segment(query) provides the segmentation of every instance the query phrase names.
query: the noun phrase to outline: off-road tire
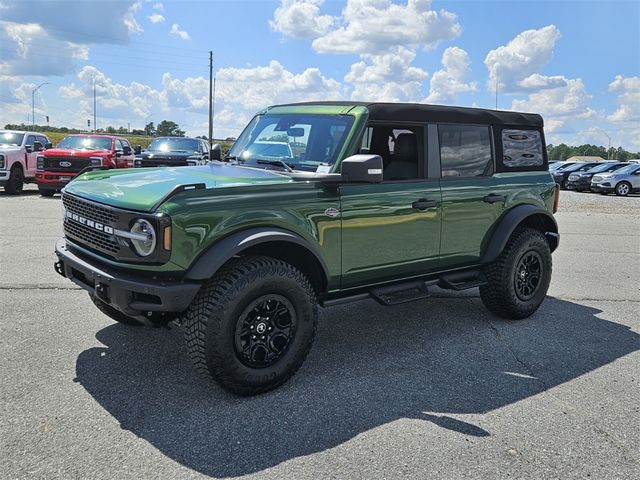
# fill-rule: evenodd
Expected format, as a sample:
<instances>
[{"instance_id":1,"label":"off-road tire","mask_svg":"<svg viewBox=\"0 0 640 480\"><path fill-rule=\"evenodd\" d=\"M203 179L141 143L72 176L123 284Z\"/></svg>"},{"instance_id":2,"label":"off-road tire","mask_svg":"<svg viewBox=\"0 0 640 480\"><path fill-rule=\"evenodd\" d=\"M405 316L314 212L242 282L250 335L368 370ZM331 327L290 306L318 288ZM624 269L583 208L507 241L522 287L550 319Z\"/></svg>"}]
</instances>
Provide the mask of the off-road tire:
<instances>
[{"instance_id":1,"label":"off-road tire","mask_svg":"<svg viewBox=\"0 0 640 480\"><path fill-rule=\"evenodd\" d=\"M317 303L315 293L309 281L298 269L283 261L263 256L238 258L231 261L203 286L188 309L183 319L185 340L188 353L199 372L214 379L223 388L237 395L256 395L276 388L288 380L300 367L309 353L315 335L317 322ZM295 329L281 357L275 359L273 364L258 368L248 364L238 349L238 329L252 303L272 295L283 296L292 308L295 320Z\"/></svg>"},{"instance_id":2,"label":"off-road tire","mask_svg":"<svg viewBox=\"0 0 640 480\"><path fill-rule=\"evenodd\" d=\"M532 315L538 308L546 296L552 274L552 259L549 245L545 237L540 231L529 228L518 228L511 236L500 256L493 262L483 269L488 283L480 288L481 299L486 308L498 316L508 319L521 319ZM532 292L530 298L522 299L522 294L518 292L516 275L523 273L518 268L529 253L539 263L541 268L540 277L536 287Z\"/></svg>"},{"instance_id":3,"label":"off-road tire","mask_svg":"<svg viewBox=\"0 0 640 480\"><path fill-rule=\"evenodd\" d=\"M24 174L21 167L16 165L11 169L10 173L9 178L5 187L5 191L10 195L15 195L19 194L23 191L24 183Z\"/></svg>"},{"instance_id":4,"label":"off-road tire","mask_svg":"<svg viewBox=\"0 0 640 480\"><path fill-rule=\"evenodd\" d=\"M55 193L55 190L51 189L39 189L39 192L41 196L46 197L53 197Z\"/></svg>"},{"instance_id":5,"label":"off-road tire","mask_svg":"<svg viewBox=\"0 0 640 480\"><path fill-rule=\"evenodd\" d=\"M625 181L621 181L623 182L618 183L615 188L615 194L618 196L627 196L630 192L631 194L632 187L630 183Z\"/></svg>"},{"instance_id":6,"label":"off-road tire","mask_svg":"<svg viewBox=\"0 0 640 480\"><path fill-rule=\"evenodd\" d=\"M112 319L119 323L131 326L143 326L140 322L133 318L128 316L123 313L100 300L94 295L90 294L89 295L95 306L103 313Z\"/></svg>"}]
</instances>

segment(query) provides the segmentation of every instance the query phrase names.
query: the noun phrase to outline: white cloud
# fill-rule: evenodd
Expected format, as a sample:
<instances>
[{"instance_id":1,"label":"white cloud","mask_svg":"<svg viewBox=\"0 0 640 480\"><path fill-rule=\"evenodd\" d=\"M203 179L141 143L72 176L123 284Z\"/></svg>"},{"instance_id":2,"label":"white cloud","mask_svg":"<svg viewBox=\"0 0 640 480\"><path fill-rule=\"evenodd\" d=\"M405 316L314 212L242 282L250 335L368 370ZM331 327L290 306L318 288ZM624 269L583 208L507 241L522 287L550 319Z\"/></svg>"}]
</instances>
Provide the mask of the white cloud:
<instances>
[{"instance_id":1,"label":"white cloud","mask_svg":"<svg viewBox=\"0 0 640 480\"><path fill-rule=\"evenodd\" d=\"M134 34L141 33L143 30L137 22L135 16L136 12L140 9L142 5L142 1L136 1L128 8L124 15L123 20L125 26L129 34Z\"/></svg>"},{"instance_id":2,"label":"white cloud","mask_svg":"<svg viewBox=\"0 0 640 480\"><path fill-rule=\"evenodd\" d=\"M176 35L183 40L190 40L190 37L187 31L181 30L179 24L174 23L171 27L170 32L168 33Z\"/></svg>"},{"instance_id":3,"label":"white cloud","mask_svg":"<svg viewBox=\"0 0 640 480\"><path fill-rule=\"evenodd\" d=\"M530 88L535 84L540 88L554 88L558 86L559 77L545 77L539 74L539 70L551 60L556 42L561 38L560 32L553 24L537 30L526 30L519 34L507 44L490 51L484 61L489 71L489 78L487 85L490 90L494 90L498 81L499 91L505 93L512 93Z\"/></svg>"},{"instance_id":4,"label":"white cloud","mask_svg":"<svg viewBox=\"0 0 640 480\"><path fill-rule=\"evenodd\" d=\"M126 44L131 36L142 31L135 18L136 14L141 6L140 1L92 2L73 0L52 0L44 2L35 0L22 0L18 2L4 2L0 4L2 11L2 20L0 24L0 43L2 47L2 55L0 61L0 74L9 75L35 75L39 76L64 75L76 71L77 60L87 60L89 55L89 46L96 44Z\"/></svg>"},{"instance_id":5,"label":"white cloud","mask_svg":"<svg viewBox=\"0 0 640 480\"><path fill-rule=\"evenodd\" d=\"M449 47L443 52L442 61L444 68L435 72L432 76L430 84L430 93L425 101L429 103L450 104L454 102L458 93L474 92L478 89L475 81L467 82L467 78L470 73L470 61L468 53L463 49L456 47Z\"/></svg>"},{"instance_id":6,"label":"white cloud","mask_svg":"<svg viewBox=\"0 0 640 480\"><path fill-rule=\"evenodd\" d=\"M422 82L427 79L429 73L419 68L410 66L416 55L411 49L399 47L392 52L380 55L362 55L363 60L352 65L349 73L345 76L345 80L354 86L351 98L355 100L376 101L394 101L417 102L421 97Z\"/></svg>"},{"instance_id":7,"label":"white cloud","mask_svg":"<svg viewBox=\"0 0 640 480\"><path fill-rule=\"evenodd\" d=\"M562 126L568 121L584 120L592 117L597 113L588 106L592 96L587 93L583 81L579 79L565 79L566 86L544 89L529 95L527 99L514 99L511 106L512 110L539 113L544 116L548 131L552 131Z\"/></svg>"},{"instance_id":8,"label":"white cloud","mask_svg":"<svg viewBox=\"0 0 640 480\"><path fill-rule=\"evenodd\" d=\"M281 0L280 6L275 10L273 20L268 21L272 29L291 37L308 38L317 37L327 32L333 22L333 17L326 15L320 15L320 7L324 2L324 0Z\"/></svg>"},{"instance_id":9,"label":"white cloud","mask_svg":"<svg viewBox=\"0 0 640 480\"><path fill-rule=\"evenodd\" d=\"M10 22L0 22L0 42L2 46L2 58L0 62L0 75L34 75L38 76L57 75L62 75L74 71L76 60L86 60L88 56L88 47L53 37L38 24L34 23L28 23L22 24ZM47 52L47 55L42 55L42 52Z\"/></svg>"},{"instance_id":10,"label":"white cloud","mask_svg":"<svg viewBox=\"0 0 640 480\"><path fill-rule=\"evenodd\" d=\"M342 13L334 22L341 26L314 40L313 47L319 53L356 54L380 54L401 46L412 48L425 47L433 47L441 41L453 39L460 35L462 29L455 14L444 10L436 11L431 9L431 0L407 0L407 4L399 4L386 0L349 0Z\"/></svg>"},{"instance_id":11,"label":"white cloud","mask_svg":"<svg viewBox=\"0 0 640 480\"><path fill-rule=\"evenodd\" d=\"M165 21L165 17L162 15L158 13L153 13L152 15L148 16L149 21L154 24L162 23Z\"/></svg>"},{"instance_id":12,"label":"white cloud","mask_svg":"<svg viewBox=\"0 0 640 480\"><path fill-rule=\"evenodd\" d=\"M164 12L164 7L163 3L159 2L155 3L154 3L152 7L153 9Z\"/></svg>"},{"instance_id":13,"label":"white cloud","mask_svg":"<svg viewBox=\"0 0 640 480\"><path fill-rule=\"evenodd\" d=\"M517 82L519 90L526 91L531 90L535 91L548 88L554 88L564 86L566 85L566 78L562 76L547 76L535 73Z\"/></svg>"},{"instance_id":14,"label":"white cloud","mask_svg":"<svg viewBox=\"0 0 640 480\"><path fill-rule=\"evenodd\" d=\"M618 107L615 112L607 117L608 121L615 122L636 121L640 120L640 77L625 77L621 75L617 75L614 80L609 86L609 91L619 94L617 99Z\"/></svg>"}]
</instances>

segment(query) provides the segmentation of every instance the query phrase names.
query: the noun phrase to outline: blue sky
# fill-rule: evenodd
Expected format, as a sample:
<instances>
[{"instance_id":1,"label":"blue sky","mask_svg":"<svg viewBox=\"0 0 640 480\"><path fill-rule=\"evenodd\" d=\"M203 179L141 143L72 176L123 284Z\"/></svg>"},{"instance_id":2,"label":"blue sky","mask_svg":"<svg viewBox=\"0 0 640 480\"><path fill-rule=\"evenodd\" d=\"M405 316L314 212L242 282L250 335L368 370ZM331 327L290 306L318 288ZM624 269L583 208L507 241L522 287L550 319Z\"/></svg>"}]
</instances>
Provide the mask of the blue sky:
<instances>
[{"instance_id":1,"label":"blue sky","mask_svg":"<svg viewBox=\"0 0 640 480\"><path fill-rule=\"evenodd\" d=\"M236 136L254 112L270 104L296 101L338 99L423 102L494 108L497 82L499 108L539 112L546 118L548 143L609 143L640 151L640 1L493 1L355 0L116 1L0 0L0 124L31 121L32 88L47 81L35 94L36 123L44 123L48 114L52 125L82 127L93 116L92 85L96 79L98 126L142 128L147 121L174 120L192 136L207 133L208 51L213 49L216 80L216 116L213 133L217 137Z\"/></svg>"}]
</instances>

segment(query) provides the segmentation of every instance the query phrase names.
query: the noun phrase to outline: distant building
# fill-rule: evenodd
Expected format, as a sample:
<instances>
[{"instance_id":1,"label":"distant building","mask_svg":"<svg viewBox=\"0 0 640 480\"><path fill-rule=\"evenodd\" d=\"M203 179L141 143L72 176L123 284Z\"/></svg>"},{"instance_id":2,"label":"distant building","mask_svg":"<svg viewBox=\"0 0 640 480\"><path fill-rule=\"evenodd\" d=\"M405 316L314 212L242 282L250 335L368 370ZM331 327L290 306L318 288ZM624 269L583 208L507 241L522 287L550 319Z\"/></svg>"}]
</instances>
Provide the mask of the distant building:
<instances>
[{"instance_id":1,"label":"distant building","mask_svg":"<svg viewBox=\"0 0 640 480\"><path fill-rule=\"evenodd\" d=\"M602 162L606 160L599 156L573 156L569 158L566 160L569 162Z\"/></svg>"}]
</instances>

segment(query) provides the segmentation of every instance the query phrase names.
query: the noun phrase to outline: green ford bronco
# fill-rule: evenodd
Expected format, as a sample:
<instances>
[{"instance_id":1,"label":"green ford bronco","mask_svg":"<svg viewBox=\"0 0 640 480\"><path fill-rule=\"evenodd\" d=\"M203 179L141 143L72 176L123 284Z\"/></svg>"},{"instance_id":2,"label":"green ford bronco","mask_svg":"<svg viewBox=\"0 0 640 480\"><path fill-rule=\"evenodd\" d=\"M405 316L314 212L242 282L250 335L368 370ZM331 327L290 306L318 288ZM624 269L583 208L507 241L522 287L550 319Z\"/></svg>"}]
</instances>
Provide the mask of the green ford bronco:
<instances>
[{"instance_id":1,"label":"green ford bronco","mask_svg":"<svg viewBox=\"0 0 640 480\"><path fill-rule=\"evenodd\" d=\"M317 102L269 107L253 118L223 160L203 166L154 169L88 171L78 176L63 191L65 237L56 243L56 271L88 291L95 307L116 321L130 325L161 325L172 321L183 326L188 351L198 369L235 394L253 395L278 387L296 372L309 352L316 331L317 307L371 298L386 306L426 298L432 286L456 290L478 287L483 304L496 315L516 320L533 314L546 296L552 269L551 253L559 244L558 228L554 218L559 193L548 171L542 117L534 114L414 104L338 102Z\"/></svg>"}]
</instances>

